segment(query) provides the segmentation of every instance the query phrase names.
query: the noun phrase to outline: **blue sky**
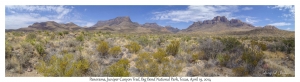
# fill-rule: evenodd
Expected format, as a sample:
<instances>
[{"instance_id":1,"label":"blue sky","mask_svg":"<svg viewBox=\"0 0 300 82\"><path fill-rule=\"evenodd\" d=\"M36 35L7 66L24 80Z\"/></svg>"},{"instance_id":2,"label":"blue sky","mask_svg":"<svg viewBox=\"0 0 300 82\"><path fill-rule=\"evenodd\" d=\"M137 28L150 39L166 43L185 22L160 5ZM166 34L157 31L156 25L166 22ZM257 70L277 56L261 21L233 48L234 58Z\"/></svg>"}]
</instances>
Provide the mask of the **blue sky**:
<instances>
[{"instance_id":1,"label":"blue sky","mask_svg":"<svg viewBox=\"0 0 300 82\"><path fill-rule=\"evenodd\" d=\"M157 23L162 26L170 25L177 28L181 29L185 29L194 22L198 21L209 20L216 16L225 16L229 19L239 19L245 22L258 26L273 25L280 29L295 31L295 9L293 5L268 5L264 6L254 5L255 6L247 5L190 5L162 5L158 6L152 5L146 5L142 6L132 5L123 6L119 5L108 5L104 6L96 5L65 5L67 6L59 5L45 5L47 6L39 5L29 5L31 6L23 5L5 5L5 29L15 29L28 26L36 22L55 21L59 23L64 23L73 22L80 26L90 26L94 25L97 21L102 20L107 20L112 19L119 16L129 16L133 22L138 22L139 24L150 23Z\"/></svg>"}]
</instances>

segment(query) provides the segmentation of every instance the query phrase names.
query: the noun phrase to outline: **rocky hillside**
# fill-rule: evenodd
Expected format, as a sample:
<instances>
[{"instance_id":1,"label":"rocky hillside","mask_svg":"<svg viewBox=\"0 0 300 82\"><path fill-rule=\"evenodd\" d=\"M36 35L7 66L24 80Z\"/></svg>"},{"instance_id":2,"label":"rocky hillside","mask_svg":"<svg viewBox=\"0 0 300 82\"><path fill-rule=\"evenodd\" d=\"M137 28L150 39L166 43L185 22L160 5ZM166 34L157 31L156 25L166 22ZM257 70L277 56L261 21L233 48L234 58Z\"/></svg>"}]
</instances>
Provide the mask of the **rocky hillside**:
<instances>
[{"instance_id":1,"label":"rocky hillside","mask_svg":"<svg viewBox=\"0 0 300 82\"><path fill-rule=\"evenodd\" d=\"M234 19L229 20L224 16L218 16L216 17L215 17L211 20L204 20L203 22L201 21L195 22L186 29L183 30L183 32L199 31L206 32L215 32L230 31L237 30L244 31L244 30L248 31L256 28L252 25L241 21L242 20Z\"/></svg>"},{"instance_id":2,"label":"rocky hillside","mask_svg":"<svg viewBox=\"0 0 300 82\"><path fill-rule=\"evenodd\" d=\"M21 28L17 30L27 31L31 31L42 30L50 30L55 31L70 30L76 30L80 29L80 26L77 25L71 22L69 23L64 24L60 24L54 21L49 21L45 22L37 22L31 25L26 28Z\"/></svg>"}]
</instances>

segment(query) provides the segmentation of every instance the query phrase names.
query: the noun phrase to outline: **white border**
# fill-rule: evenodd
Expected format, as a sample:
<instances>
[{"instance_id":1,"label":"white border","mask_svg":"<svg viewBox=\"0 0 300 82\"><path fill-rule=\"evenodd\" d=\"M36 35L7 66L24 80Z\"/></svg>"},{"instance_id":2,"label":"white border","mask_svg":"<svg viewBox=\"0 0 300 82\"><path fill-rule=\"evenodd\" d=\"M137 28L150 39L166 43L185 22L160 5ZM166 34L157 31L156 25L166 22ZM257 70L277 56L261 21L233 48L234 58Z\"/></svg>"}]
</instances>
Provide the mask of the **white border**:
<instances>
[{"instance_id":1,"label":"white border","mask_svg":"<svg viewBox=\"0 0 300 82\"><path fill-rule=\"evenodd\" d=\"M77 82L89 81L89 77L70 77L72 78L60 77L56 78L50 77L44 78L46 77L5 77L5 61L4 57L5 53L5 47L4 43L5 39L5 5L295 5L295 18L295 33L297 37L298 33L298 28L299 21L298 23L299 16L297 16L297 12L299 11L298 2L295 0L275 0L277 1L269 0L263 0L265 1L259 0L181 0L183 1L175 0L164 0L166 1L160 0L104 0L82 0L78 1L74 0L49 0L45 1L37 0L1 0L0 16L2 20L0 20L0 25L2 25L1 34L1 40L0 40L3 46L0 47L1 48L2 58L0 69L1 71L1 80L4 79L4 82L9 81L27 82L28 81L32 82L49 81ZM266 82L270 81L275 82L288 82L292 81L295 82L297 77L299 77L297 68L299 68L297 64L298 64L298 57L296 54L296 65L295 70L296 77L208 77L212 79L212 82L252 82L256 81L261 82ZM298 40L300 39L296 38L296 47L295 54L299 53L299 44Z\"/></svg>"}]
</instances>

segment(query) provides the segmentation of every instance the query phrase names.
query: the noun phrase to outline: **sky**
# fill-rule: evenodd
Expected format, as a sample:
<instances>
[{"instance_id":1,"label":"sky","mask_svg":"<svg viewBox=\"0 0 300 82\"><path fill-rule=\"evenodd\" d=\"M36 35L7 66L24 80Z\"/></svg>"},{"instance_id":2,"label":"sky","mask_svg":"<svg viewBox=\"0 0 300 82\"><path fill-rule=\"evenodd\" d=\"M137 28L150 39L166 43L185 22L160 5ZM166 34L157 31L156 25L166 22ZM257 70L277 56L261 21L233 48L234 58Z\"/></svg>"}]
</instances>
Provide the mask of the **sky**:
<instances>
[{"instance_id":1,"label":"sky","mask_svg":"<svg viewBox=\"0 0 300 82\"><path fill-rule=\"evenodd\" d=\"M208 20L210 20L217 16L227 16L228 20L233 19L239 19L255 26L262 26L271 25L275 26L280 29L284 30L295 31L295 9L294 5L5 5L5 29L16 29L26 27L36 22L55 21L59 23L67 23L72 22L80 26L85 26L89 27L97 23L97 21L103 20L107 20L122 16L129 16L132 21L140 24L149 23L156 23L162 26L167 26L169 25L181 29L185 29L190 26L194 22Z\"/></svg>"}]
</instances>

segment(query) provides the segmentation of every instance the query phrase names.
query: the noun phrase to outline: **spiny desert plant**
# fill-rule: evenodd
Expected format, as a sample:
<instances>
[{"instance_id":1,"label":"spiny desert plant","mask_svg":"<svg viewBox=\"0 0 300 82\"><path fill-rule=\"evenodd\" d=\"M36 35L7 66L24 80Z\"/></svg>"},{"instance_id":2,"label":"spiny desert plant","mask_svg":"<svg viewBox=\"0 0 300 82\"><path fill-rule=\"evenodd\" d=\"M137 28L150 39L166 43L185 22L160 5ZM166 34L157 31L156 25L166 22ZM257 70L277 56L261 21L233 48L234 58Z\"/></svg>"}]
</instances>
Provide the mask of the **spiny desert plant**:
<instances>
[{"instance_id":1,"label":"spiny desert plant","mask_svg":"<svg viewBox=\"0 0 300 82\"><path fill-rule=\"evenodd\" d=\"M171 41L171 43L167 46L166 51L168 55L172 55L173 56L177 55L177 54L179 50L179 48L180 42L178 41L173 40L175 41Z\"/></svg>"},{"instance_id":2,"label":"spiny desert plant","mask_svg":"<svg viewBox=\"0 0 300 82\"><path fill-rule=\"evenodd\" d=\"M121 52L121 50L120 46L117 46L110 48L108 52L110 52L108 53L115 57Z\"/></svg>"},{"instance_id":3,"label":"spiny desert plant","mask_svg":"<svg viewBox=\"0 0 300 82\"><path fill-rule=\"evenodd\" d=\"M104 72L105 75L115 77L128 77L130 74L129 70L128 72L129 66L129 60L127 59L122 59L117 62L108 67Z\"/></svg>"},{"instance_id":4,"label":"spiny desert plant","mask_svg":"<svg viewBox=\"0 0 300 82\"><path fill-rule=\"evenodd\" d=\"M129 51L129 52L134 53L136 53L140 50L141 46L136 42L131 42L131 43L125 46Z\"/></svg>"}]
</instances>

